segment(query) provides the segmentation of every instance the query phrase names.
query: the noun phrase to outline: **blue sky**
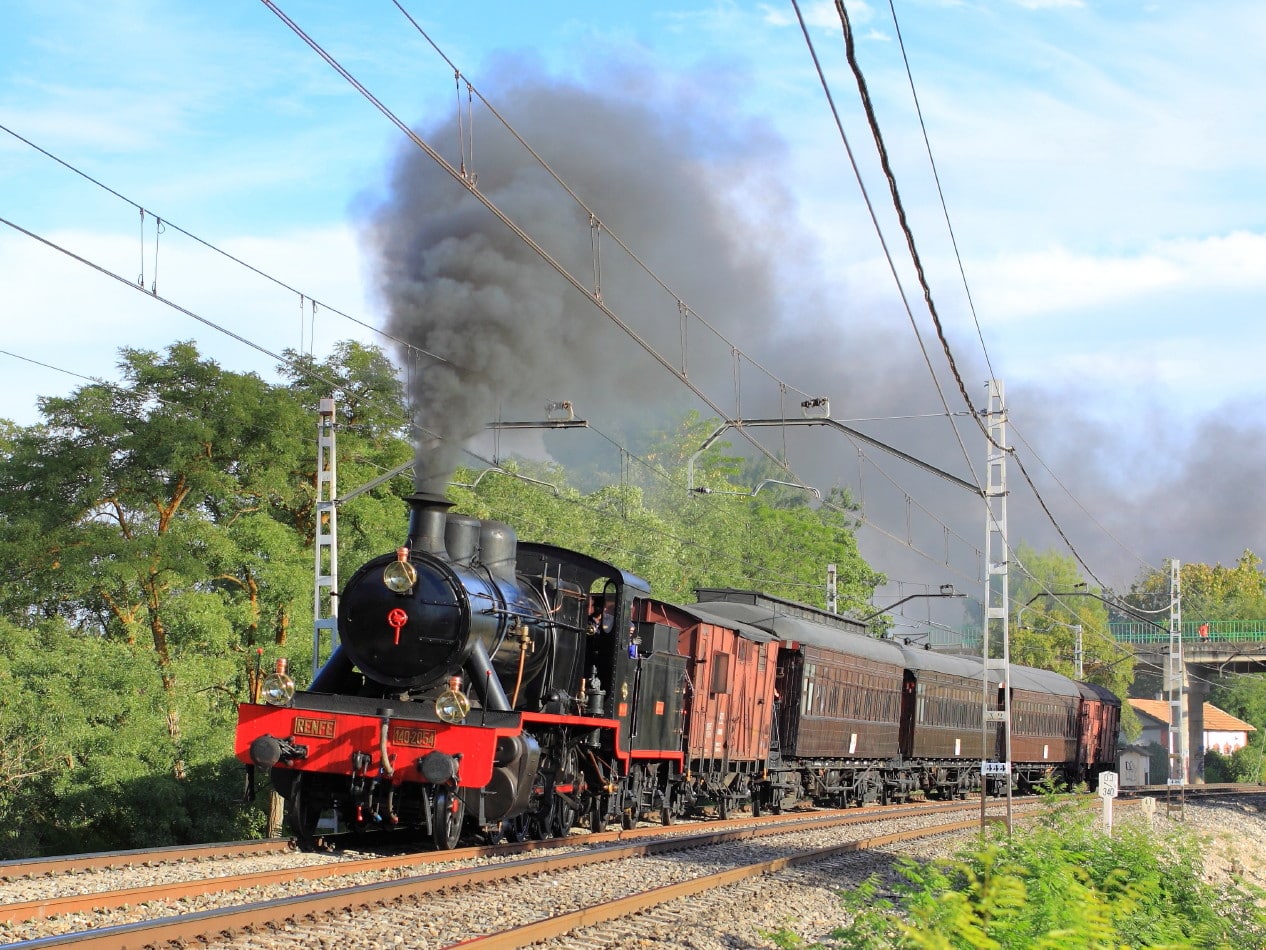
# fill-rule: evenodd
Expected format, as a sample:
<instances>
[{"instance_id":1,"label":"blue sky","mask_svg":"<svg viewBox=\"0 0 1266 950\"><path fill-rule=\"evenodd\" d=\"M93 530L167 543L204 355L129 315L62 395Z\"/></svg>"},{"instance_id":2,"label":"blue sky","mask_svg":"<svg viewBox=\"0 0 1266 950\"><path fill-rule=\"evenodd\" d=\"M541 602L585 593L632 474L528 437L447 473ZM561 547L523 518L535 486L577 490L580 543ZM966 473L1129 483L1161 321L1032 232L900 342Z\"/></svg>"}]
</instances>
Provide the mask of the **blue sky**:
<instances>
[{"instance_id":1,"label":"blue sky","mask_svg":"<svg viewBox=\"0 0 1266 950\"><path fill-rule=\"evenodd\" d=\"M1258 433L1266 339L1266 110L1259 91L1266 86L1266 8L1250 0L1192 4L1039 0L905 0L894 5L991 367L1034 413L1015 421L1084 505L1120 533L1138 525L1120 499L1166 499L1201 483L1190 463L1210 422L1235 425L1241 442ZM153 214L170 221L327 304L378 327L385 315L354 220L382 189L401 135L257 0L185 5L141 0L49 3L9 0L0 16L0 123L148 209L148 218L0 131L0 217L149 287L267 350L325 348L348 336L377 340L358 325L310 305L168 230L155 241ZM634 71L687 78L784 144L778 178L795 199L798 231L813 241L814 280L847 289L829 300L827 323L883 322L918 373L917 348L790 3L689 2L620 4L445 2L401 2L470 80L513 122L515 101L494 98L509 72L524 68L601 89ZM119 347L154 348L190 337L227 369L269 372L273 359L0 225L0 350L0 417L34 423L36 396L65 394L90 377L114 378ZM984 364L935 190L888 4L849 2L861 62L942 318L965 367ZM454 109L454 73L393 4L278 0L277 5L408 123L437 124ZM800 3L890 249L903 249L846 61L833 3ZM1185 519L1123 537L1136 554L1228 562L1245 547L1266 548L1263 529L1211 533L1207 515L1192 510ZM895 396L872 404L890 416L938 409ZM1251 505L1237 481L1218 488L1227 510ZM1060 429L1061 412L1073 409L1089 428ZM1129 479L1144 479L1144 491L1122 492Z\"/></svg>"}]
</instances>

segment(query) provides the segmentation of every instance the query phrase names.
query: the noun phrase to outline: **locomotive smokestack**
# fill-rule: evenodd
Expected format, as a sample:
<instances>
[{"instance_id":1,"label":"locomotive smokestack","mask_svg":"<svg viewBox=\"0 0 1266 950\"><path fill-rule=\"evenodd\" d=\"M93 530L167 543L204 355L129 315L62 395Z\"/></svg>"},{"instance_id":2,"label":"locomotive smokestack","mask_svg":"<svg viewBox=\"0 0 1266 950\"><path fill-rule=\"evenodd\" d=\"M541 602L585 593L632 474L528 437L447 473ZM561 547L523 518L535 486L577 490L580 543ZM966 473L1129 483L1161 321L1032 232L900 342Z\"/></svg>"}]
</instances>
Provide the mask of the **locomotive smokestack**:
<instances>
[{"instance_id":1,"label":"locomotive smokestack","mask_svg":"<svg viewBox=\"0 0 1266 950\"><path fill-rule=\"evenodd\" d=\"M445 497L421 491L416 491L405 499L410 509L407 545L411 550L422 551L430 554L443 556L446 552L444 537L447 511L454 504Z\"/></svg>"}]
</instances>

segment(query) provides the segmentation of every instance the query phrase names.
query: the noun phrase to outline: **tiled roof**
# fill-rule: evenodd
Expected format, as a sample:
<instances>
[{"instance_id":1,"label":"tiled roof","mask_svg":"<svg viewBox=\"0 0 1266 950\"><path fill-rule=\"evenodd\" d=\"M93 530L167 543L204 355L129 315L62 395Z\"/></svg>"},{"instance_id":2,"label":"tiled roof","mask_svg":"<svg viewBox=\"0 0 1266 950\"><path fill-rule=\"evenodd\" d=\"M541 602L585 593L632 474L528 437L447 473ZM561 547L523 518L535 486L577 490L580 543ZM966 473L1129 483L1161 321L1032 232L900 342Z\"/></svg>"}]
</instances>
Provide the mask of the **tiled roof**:
<instances>
[{"instance_id":1,"label":"tiled roof","mask_svg":"<svg viewBox=\"0 0 1266 950\"><path fill-rule=\"evenodd\" d=\"M1256 731L1254 726L1231 715L1209 703L1203 703L1203 727L1205 731L1229 732L1240 731L1249 732ZM1170 724L1170 703L1165 700L1152 700L1129 698L1129 702L1132 707L1166 724Z\"/></svg>"}]
</instances>

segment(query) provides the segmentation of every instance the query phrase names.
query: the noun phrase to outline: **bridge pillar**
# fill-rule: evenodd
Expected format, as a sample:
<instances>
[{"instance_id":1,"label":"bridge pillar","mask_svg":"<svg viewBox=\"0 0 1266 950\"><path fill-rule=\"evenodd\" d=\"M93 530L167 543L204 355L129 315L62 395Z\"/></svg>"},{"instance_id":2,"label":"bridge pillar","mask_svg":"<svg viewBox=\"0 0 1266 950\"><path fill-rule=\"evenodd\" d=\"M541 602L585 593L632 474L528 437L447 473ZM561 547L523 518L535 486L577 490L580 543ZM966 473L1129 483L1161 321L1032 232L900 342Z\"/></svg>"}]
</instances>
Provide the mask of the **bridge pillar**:
<instances>
[{"instance_id":1,"label":"bridge pillar","mask_svg":"<svg viewBox=\"0 0 1266 950\"><path fill-rule=\"evenodd\" d=\"M1188 782L1194 784L1204 784L1204 759L1205 751L1203 713L1203 708L1210 692L1209 669L1186 662L1184 671L1187 687L1188 707L1186 717L1190 755Z\"/></svg>"}]
</instances>

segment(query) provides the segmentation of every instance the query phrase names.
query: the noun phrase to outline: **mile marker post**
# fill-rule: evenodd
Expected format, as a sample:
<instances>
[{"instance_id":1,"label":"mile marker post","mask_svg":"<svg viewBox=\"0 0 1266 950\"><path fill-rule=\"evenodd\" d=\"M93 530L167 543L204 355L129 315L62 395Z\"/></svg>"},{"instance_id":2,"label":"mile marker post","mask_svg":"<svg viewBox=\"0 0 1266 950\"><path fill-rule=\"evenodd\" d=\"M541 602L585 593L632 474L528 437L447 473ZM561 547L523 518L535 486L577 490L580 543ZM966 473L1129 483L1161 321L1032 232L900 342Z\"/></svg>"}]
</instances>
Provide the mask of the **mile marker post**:
<instances>
[{"instance_id":1,"label":"mile marker post","mask_svg":"<svg viewBox=\"0 0 1266 950\"><path fill-rule=\"evenodd\" d=\"M1104 820L1109 836L1112 836L1112 827L1113 817L1112 802L1118 793L1119 775L1115 772L1104 772L1099 776L1098 793L1103 800L1103 812Z\"/></svg>"}]
</instances>

